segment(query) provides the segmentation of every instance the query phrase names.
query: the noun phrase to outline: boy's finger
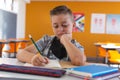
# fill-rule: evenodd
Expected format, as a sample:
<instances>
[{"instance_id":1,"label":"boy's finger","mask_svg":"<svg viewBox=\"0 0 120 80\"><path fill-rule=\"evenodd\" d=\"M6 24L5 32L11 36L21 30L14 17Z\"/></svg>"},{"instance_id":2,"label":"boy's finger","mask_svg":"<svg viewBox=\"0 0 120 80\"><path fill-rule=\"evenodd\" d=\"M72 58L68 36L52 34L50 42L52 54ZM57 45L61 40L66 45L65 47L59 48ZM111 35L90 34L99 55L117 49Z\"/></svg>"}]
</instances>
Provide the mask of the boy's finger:
<instances>
[{"instance_id":1,"label":"boy's finger","mask_svg":"<svg viewBox=\"0 0 120 80\"><path fill-rule=\"evenodd\" d=\"M36 59L36 63L39 65L41 65L41 63L39 59L40 58Z\"/></svg>"},{"instance_id":2,"label":"boy's finger","mask_svg":"<svg viewBox=\"0 0 120 80\"><path fill-rule=\"evenodd\" d=\"M43 58L45 57L39 57L39 59L41 63L45 63L47 61Z\"/></svg>"},{"instance_id":3,"label":"boy's finger","mask_svg":"<svg viewBox=\"0 0 120 80\"><path fill-rule=\"evenodd\" d=\"M40 54L37 54L38 57L39 55L39 60L42 64L43 63L47 64L49 61L47 57L40 56Z\"/></svg>"},{"instance_id":4,"label":"boy's finger","mask_svg":"<svg viewBox=\"0 0 120 80\"><path fill-rule=\"evenodd\" d=\"M49 63L49 59L46 57L43 58L46 60L46 64Z\"/></svg>"}]
</instances>

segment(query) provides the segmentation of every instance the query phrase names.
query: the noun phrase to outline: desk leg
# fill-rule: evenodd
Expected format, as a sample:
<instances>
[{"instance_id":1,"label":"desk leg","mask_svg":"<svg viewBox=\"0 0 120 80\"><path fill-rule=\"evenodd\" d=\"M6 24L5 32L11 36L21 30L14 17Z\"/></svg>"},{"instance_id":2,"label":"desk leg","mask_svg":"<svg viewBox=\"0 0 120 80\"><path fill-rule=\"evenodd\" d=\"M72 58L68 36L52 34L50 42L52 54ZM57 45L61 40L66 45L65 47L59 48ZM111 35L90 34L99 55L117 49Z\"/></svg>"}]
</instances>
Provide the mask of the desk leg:
<instances>
[{"instance_id":1,"label":"desk leg","mask_svg":"<svg viewBox=\"0 0 120 80\"><path fill-rule=\"evenodd\" d=\"M106 53L105 62L107 65L108 61L108 50L106 48Z\"/></svg>"},{"instance_id":2,"label":"desk leg","mask_svg":"<svg viewBox=\"0 0 120 80\"><path fill-rule=\"evenodd\" d=\"M100 61L99 60L98 58L99 58L98 46L96 46L96 62Z\"/></svg>"},{"instance_id":3,"label":"desk leg","mask_svg":"<svg viewBox=\"0 0 120 80\"><path fill-rule=\"evenodd\" d=\"M14 42L14 58L16 58L16 42Z\"/></svg>"},{"instance_id":4,"label":"desk leg","mask_svg":"<svg viewBox=\"0 0 120 80\"><path fill-rule=\"evenodd\" d=\"M2 54L2 44L0 44L0 57Z\"/></svg>"},{"instance_id":5,"label":"desk leg","mask_svg":"<svg viewBox=\"0 0 120 80\"><path fill-rule=\"evenodd\" d=\"M17 54L16 47L16 41L15 43L15 51L14 56L16 59L16 52Z\"/></svg>"}]
</instances>

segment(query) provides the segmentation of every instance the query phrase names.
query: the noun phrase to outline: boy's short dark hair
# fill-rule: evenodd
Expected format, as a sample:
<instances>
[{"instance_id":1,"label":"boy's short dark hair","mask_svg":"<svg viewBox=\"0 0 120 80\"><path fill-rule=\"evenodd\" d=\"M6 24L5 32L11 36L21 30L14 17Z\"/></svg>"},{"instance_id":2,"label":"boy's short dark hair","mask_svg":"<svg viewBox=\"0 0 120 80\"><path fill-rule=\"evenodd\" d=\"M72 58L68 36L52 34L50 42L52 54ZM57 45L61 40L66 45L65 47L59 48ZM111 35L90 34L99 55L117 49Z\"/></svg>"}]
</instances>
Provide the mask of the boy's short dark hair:
<instances>
[{"instance_id":1,"label":"boy's short dark hair","mask_svg":"<svg viewBox=\"0 0 120 80\"><path fill-rule=\"evenodd\" d=\"M65 14L69 14L72 18L73 20L73 14L71 10L66 6L64 5L60 5L62 6L58 6L54 8L50 11L50 15L53 16L54 15Z\"/></svg>"}]
</instances>

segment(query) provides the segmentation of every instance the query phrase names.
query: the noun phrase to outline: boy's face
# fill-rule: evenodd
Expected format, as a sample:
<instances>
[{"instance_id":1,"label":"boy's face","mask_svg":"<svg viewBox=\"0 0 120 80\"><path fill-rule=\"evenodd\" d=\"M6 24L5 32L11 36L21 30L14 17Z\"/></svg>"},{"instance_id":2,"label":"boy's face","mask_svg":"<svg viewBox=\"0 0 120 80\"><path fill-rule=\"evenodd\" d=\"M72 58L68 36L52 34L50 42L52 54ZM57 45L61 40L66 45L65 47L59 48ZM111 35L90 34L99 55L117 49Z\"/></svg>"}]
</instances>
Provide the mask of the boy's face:
<instances>
[{"instance_id":1,"label":"boy's face","mask_svg":"<svg viewBox=\"0 0 120 80\"><path fill-rule=\"evenodd\" d=\"M72 17L68 14L57 14L59 15L55 15L51 16L52 24L53 31L56 36L60 39L60 37L64 34L72 34L72 30L74 26L74 22L72 21Z\"/></svg>"}]
</instances>

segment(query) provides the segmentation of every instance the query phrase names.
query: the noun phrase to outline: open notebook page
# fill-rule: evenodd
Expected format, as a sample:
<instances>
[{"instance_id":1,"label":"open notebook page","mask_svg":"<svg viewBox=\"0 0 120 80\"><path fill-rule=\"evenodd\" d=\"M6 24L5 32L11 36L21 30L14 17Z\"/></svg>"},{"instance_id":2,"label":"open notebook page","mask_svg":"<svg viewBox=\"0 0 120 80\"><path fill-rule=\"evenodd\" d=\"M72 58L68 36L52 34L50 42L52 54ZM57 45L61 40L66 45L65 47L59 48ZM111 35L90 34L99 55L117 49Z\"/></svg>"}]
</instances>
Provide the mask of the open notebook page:
<instances>
[{"instance_id":1,"label":"open notebook page","mask_svg":"<svg viewBox=\"0 0 120 80\"><path fill-rule=\"evenodd\" d=\"M35 67L40 67L53 68L61 68L61 66L58 60L49 60L49 63L43 66L37 66ZM33 66L33 65L29 63L25 63L24 66Z\"/></svg>"}]
</instances>

